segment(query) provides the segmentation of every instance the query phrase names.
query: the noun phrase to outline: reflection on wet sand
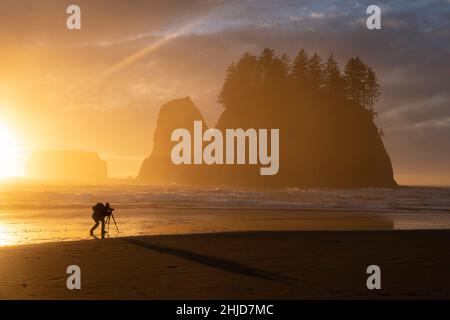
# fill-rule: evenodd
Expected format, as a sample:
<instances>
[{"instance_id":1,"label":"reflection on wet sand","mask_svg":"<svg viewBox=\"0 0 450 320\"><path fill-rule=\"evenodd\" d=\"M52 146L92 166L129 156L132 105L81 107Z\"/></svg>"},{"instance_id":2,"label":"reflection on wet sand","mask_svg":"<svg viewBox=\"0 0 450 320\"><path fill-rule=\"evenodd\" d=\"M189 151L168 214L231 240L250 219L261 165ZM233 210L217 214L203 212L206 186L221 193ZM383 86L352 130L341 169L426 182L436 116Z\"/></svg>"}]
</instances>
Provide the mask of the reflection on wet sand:
<instances>
[{"instance_id":1,"label":"reflection on wet sand","mask_svg":"<svg viewBox=\"0 0 450 320\"><path fill-rule=\"evenodd\" d=\"M394 230L394 221L388 215L363 212L307 211L291 210L248 210L192 209L156 209L142 208L140 209L122 209L117 211L116 217L120 230L119 234L114 228L110 228L109 237L145 235L201 233L238 231L265 231L276 230L280 231L349 230ZM89 210L71 209L56 209L43 212L36 210L25 211L21 210L15 212L10 210L6 213L0 213L0 246L20 244L92 239L89 235L89 230L92 224Z\"/></svg>"}]
</instances>

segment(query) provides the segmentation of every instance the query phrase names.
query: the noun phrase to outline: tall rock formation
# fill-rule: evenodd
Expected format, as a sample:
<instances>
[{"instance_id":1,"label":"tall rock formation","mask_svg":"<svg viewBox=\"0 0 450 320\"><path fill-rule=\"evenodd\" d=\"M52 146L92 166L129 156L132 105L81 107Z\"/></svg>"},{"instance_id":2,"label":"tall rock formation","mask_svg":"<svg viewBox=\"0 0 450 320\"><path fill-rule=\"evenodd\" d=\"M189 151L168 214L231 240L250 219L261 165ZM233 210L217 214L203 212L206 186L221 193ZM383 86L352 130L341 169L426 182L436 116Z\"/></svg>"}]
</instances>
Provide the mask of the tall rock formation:
<instances>
[{"instance_id":1,"label":"tall rock formation","mask_svg":"<svg viewBox=\"0 0 450 320\"><path fill-rule=\"evenodd\" d=\"M144 162L139 173L138 180L145 183L158 184L172 183L190 185L229 185L256 188L315 187L335 187L339 188L368 187L396 187L391 162L370 113L345 99L326 99L310 101L304 100L293 106L280 110L268 110L258 112L259 105L242 109L238 108L225 110L215 127L221 130L240 128L255 128L280 129L280 169L278 175L268 176L260 176L260 165L174 165L170 158L172 147L178 143L171 140L172 131L179 128L185 128L192 131L194 120L204 121L199 111L188 97L169 102L161 108L154 135L154 147L152 153Z\"/></svg>"},{"instance_id":2,"label":"tall rock formation","mask_svg":"<svg viewBox=\"0 0 450 320\"><path fill-rule=\"evenodd\" d=\"M185 128L192 130L193 122L197 120L205 123L201 114L189 97L183 98L171 101L162 106L160 110L153 138L153 150L150 156L145 159L138 176L139 180L156 184L166 184L170 183L185 184L189 185L199 183L207 174L204 167L196 165L184 165L178 166L172 163L171 158L171 151L176 142L171 142L171 135L174 129Z\"/></svg>"}]
</instances>

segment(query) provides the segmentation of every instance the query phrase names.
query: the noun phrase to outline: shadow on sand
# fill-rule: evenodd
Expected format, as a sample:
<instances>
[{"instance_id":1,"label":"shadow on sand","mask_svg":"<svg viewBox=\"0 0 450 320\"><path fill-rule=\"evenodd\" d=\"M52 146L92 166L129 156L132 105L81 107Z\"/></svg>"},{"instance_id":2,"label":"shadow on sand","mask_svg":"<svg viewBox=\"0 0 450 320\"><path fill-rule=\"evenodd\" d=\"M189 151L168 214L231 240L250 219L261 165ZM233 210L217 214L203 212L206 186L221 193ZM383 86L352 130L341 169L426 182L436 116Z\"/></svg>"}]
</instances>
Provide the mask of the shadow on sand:
<instances>
[{"instance_id":1,"label":"shadow on sand","mask_svg":"<svg viewBox=\"0 0 450 320\"><path fill-rule=\"evenodd\" d=\"M171 255L186 259L206 266L242 275L275 282L291 286L296 286L300 282L296 279L254 268L247 266L241 264L227 259L209 256L190 251L183 249L173 248L149 243L139 239L133 238L125 238L125 241L146 249L153 250L157 252Z\"/></svg>"}]
</instances>

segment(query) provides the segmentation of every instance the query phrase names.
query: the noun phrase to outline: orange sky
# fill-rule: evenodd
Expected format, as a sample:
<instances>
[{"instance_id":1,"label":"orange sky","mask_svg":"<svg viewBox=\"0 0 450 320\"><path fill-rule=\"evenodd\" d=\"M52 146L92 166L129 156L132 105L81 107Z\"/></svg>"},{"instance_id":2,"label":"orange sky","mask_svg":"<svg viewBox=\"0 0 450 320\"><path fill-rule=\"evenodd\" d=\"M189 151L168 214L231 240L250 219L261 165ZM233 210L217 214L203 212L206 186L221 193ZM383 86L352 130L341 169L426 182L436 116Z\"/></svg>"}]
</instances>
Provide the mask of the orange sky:
<instances>
[{"instance_id":1,"label":"orange sky","mask_svg":"<svg viewBox=\"0 0 450 320\"><path fill-rule=\"evenodd\" d=\"M395 0L385 6L384 31L370 34L363 28L364 4L355 7L326 5L319 1L292 2L248 1L193 0L189 1L107 1L77 1L82 9L82 31L69 31L65 28L66 8L72 1L46 0L33 2L4 0L0 5L0 11L5 14L0 23L0 123L20 142L22 162L31 151L41 149L63 149L97 151L108 163L110 177L136 176L142 160L151 153L152 135L159 106L172 99L191 96L211 126L222 112L216 100L227 66L248 50L257 52L267 45L291 55L301 47L326 55L332 51L342 63L353 55L359 55L379 73L382 86L382 98L376 107L380 114L377 122L386 134L384 141L392 159L396 176L400 183L450 185L450 157L448 145L450 130L448 75L439 64L449 51L449 35L443 31L439 13L446 9L411 0L411 6L424 6L410 11ZM428 14L418 24L417 10Z\"/></svg>"}]
</instances>

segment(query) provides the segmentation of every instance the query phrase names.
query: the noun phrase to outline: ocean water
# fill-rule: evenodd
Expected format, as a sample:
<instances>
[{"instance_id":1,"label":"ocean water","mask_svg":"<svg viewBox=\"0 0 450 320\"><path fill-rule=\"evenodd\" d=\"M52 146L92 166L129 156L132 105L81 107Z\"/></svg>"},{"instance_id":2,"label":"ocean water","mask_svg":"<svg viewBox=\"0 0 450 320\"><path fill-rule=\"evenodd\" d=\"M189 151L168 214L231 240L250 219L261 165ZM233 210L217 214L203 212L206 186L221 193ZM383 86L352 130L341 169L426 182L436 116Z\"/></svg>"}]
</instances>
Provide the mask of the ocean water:
<instances>
[{"instance_id":1,"label":"ocean water","mask_svg":"<svg viewBox=\"0 0 450 320\"><path fill-rule=\"evenodd\" d=\"M120 233L111 222L109 237L205 232L268 230L360 230L383 229L450 229L450 188L405 187L394 189L371 188L359 189L290 189L271 191L236 190L228 187L200 188L190 188L175 186L162 187L125 185L103 186L82 186L6 184L0 186L0 246L45 242L89 239L89 230L92 224L91 207L98 202L109 202L116 208L114 212Z\"/></svg>"}]
</instances>

